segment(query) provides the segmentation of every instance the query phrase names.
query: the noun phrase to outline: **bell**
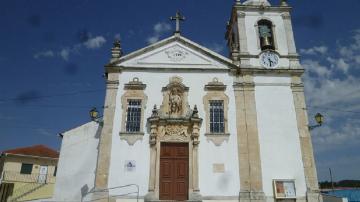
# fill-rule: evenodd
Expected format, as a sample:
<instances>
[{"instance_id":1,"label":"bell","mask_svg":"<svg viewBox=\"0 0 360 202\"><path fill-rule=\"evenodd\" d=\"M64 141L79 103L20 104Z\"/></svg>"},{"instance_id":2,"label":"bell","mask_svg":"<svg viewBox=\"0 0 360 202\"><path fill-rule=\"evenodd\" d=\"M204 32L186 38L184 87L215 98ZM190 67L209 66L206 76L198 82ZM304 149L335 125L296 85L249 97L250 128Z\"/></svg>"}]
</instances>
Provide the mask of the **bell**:
<instances>
[{"instance_id":1,"label":"bell","mask_svg":"<svg viewBox=\"0 0 360 202\"><path fill-rule=\"evenodd\" d=\"M273 49L273 47L271 42L271 38L269 37L261 37L261 48L262 50L269 49Z\"/></svg>"}]
</instances>

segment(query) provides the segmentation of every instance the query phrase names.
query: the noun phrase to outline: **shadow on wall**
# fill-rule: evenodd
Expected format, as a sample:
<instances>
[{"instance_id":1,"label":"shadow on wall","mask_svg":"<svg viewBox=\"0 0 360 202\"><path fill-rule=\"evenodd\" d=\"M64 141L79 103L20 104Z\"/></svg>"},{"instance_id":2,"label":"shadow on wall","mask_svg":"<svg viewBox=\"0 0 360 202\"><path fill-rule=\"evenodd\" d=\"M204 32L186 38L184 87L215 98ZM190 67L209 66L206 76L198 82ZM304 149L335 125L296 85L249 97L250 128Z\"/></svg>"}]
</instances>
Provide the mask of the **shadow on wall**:
<instances>
[{"instance_id":1,"label":"shadow on wall","mask_svg":"<svg viewBox=\"0 0 360 202\"><path fill-rule=\"evenodd\" d=\"M218 185L219 190L226 191L228 189L230 181L231 181L231 174L228 172L226 172L222 174L219 180Z\"/></svg>"},{"instance_id":2,"label":"shadow on wall","mask_svg":"<svg viewBox=\"0 0 360 202\"><path fill-rule=\"evenodd\" d=\"M94 138L99 139L100 139L102 128L100 123L99 122L99 126L95 134Z\"/></svg>"}]
</instances>

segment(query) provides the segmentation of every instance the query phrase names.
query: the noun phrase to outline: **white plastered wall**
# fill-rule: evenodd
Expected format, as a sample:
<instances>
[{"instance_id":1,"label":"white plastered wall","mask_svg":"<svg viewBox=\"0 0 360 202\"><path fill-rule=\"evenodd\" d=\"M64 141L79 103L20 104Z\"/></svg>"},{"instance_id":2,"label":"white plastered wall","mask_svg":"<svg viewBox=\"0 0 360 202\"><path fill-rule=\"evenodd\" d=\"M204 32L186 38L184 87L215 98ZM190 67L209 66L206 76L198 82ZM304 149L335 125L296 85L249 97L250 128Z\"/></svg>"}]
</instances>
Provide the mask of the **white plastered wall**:
<instances>
[{"instance_id":1,"label":"white plastered wall","mask_svg":"<svg viewBox=\"0 0 360 202\"><path fill-rule=\"evenodd\" d=\"M297 197L305 197L306 188L299 136L292 92L290 87L291 77L263 76L257 76L254 78L255 84L255 94L257 114L257 120L259 136L261 160L263 184L263 189L268 201L273 201L273 179L288 179L295 180L296 193Z\"/></svg>"},{"instance_id":2,"label":"white plastered wall","mask_svg":"<svg viewBox=\"0 0 360 202\"><path fill-rule=\"evenodd\" d=\"M90 190L94 188L95 174L98 152L98 146L101 129L98 123L94 122L90 122L76 128L63 133L62 143L59 160L53 201L81 201L81 189L86 187Z\"/></svg>"},{"instance_id":3,"label":"white plastered wall","mask_svg":"<svg viewBox=\"0 0 360 202\"><path fill-rule=\"evenodd\" d=\"M146 119L151 116L152 109L155 104L159 107L162 103L163 96L161 90L164 87L169 83L169 78L176 76L183 78L183 84L189 87L188 101L191 108L197 105L200 117L205 119L205 115L203 103L203 96L205 95L204 86L216 77L227 86L226 93L229 97L229 109L228 113L230 138L228 142L224 142L221 146L215 146L213 142L208 142L204 136L206 120L204 120L200 131L199 160L199 179L200 193L204 196L237 196L240 189L237 150L236 123L234 94L232 86L233 82L231 77L226 73L215 73L193 72L189 73L181 72L176 73L156 72L121 72L119 80L120 82L116 104L113 135L112 146L109 183L109 187L114 187L129 184L138 184L140 187L140 195L143 196L148 192L149 170L150 163L149 160L150 155L149 140L149 134L144 127L145 134L142 141L137 141L133 146L129 146L127 142L120 139L119 135L122 115L123 111L121 107L121 97L124 92L123 88L125 83L131 81L134 77L138 77L140 81L147 85L145 92L148 98L144 115ZM136 166L135 171L130 172L126 171L124 165L126 160L136 161ZM225 165L225 173L213 173L213 163ZM114 196L134 189L122 190L114 190L110 193Z\"/></svg>"}]
</instances>

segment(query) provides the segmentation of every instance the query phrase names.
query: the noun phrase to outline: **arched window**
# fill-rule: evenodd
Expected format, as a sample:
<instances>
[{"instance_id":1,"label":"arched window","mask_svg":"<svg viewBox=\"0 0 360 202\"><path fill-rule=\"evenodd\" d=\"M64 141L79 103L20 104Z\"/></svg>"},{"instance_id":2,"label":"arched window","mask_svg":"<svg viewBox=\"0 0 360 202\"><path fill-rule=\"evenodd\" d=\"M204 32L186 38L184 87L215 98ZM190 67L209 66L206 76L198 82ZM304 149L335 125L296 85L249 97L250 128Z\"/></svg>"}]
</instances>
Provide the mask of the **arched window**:
<instances>
[{"instance_id":1,"label":"arched window","mask_svg":"<svg viewBox=\"0 0 360 202\"><path fill-rule=\"evenodd\" d=\"M274 37L272 29L272 22L271 22L267 20L260 20L258 23L259 34L260 44L261 50L274 50L275 48L274 41Z\"/></svg>"}]
</instances>

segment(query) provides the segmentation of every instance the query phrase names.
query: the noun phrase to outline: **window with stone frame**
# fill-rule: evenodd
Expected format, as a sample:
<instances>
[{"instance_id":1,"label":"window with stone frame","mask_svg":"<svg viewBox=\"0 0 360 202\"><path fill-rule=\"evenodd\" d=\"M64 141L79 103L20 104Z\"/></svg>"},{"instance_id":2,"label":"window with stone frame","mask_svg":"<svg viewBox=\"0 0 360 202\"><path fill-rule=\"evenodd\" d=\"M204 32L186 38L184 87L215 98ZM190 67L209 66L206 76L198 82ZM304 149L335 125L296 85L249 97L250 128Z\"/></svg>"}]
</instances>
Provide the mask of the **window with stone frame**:
<instances>
[{"instance_id":1,"label":"window with stone frame","mask_svg":"<svg viewBox=\"0 0 360 202\"><path fill-rule=\"evenodd\" d=\"M140 132L141 122L141 107L142 109L141 103L141 99L129 99L128 102L127 113L126 128L126 132Z\"/></svg>"},{"instance_id":2,"label":"window with stone frame","mask_svg":"<svg viewBox=\"0 0 360 202\"><path fill-rule=\"evenodd\" d=\"M205 87L206 94L203 98L203 103L205 108L206 116L206 131L205 136L217 146L221 145L226 139L227 141L229 137L228 128L228 107L229 99L227 95L225 94L226 86L216 78L214 78L213 81L209 82Z\"/></svg>"},{"instance_id":3,"label":"window with stone frame","mask_svg":"<svg viewBox=\"0 0 360 202\"><path fill-rule=\"evenodd\" d=\"M224 133L225 131L224 112L224 101L222 100L210 100L209 103L209 115L210 121L209 119L210 125L210 132L213 133Z\"/></svg>"},{"instance_id":4,"label":"window with stone frame","mask_svg":"<svg viewBox=\"0 0 360 202\"><path fill-rule=\"evenodd\" d=\"M127 141L129 145L133 145L138 140L142 140L144 133L144 113L147 101L147 97L144 92L146 85L141 82L136 76L132 81L129 82L124 85L124 93L121 98L122 106L122 117L120 134L120 139Z\"/></svg>"}]
</instances>

